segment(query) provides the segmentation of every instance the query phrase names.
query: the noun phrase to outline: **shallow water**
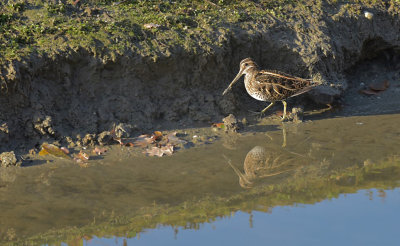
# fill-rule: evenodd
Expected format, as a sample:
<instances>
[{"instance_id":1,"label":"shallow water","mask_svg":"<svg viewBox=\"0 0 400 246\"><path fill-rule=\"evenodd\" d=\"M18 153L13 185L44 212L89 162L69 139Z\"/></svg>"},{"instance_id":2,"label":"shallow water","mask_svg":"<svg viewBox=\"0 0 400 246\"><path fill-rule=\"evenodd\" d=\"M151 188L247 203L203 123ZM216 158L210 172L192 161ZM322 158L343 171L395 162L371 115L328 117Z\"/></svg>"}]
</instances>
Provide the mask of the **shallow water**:
<instances>
[{"instance_id":1,"label":"shallow water","mask_svg":"<svg viewBox=\"0 0 400 246\"><path fill-rule=\"evenodd\" d=\"M219 135L220 139L214 143L179 151L171 157L153 158L139 156L129 148L114 147L101 159L92 161L86 169L67 161L57 160L50 163L30 167L0 170L0 242L14 242L21 245L38 244L58 244L62 242L68 245L123 245L125 240L128 245L151 245L161 238L165 244L184 244L195 241L199 244L225 242L237 245L242 240L260 244L270 240L273 245L285 244L329 242L336 245L346 241L336 235L342 233L353 243L372 242L397 242L393 228L400 220L394 208L399 207L400 165L400 114L338 118L319 120L297 124L267 124L247 127L247 131L242 134ZM202 134L214 134L210 129L203 129ZM377 195L364 195L370 191ZM369 196L375 197L370 202ZM357 193L346 196L342 194Z\"/></svg>"}]
</instances>

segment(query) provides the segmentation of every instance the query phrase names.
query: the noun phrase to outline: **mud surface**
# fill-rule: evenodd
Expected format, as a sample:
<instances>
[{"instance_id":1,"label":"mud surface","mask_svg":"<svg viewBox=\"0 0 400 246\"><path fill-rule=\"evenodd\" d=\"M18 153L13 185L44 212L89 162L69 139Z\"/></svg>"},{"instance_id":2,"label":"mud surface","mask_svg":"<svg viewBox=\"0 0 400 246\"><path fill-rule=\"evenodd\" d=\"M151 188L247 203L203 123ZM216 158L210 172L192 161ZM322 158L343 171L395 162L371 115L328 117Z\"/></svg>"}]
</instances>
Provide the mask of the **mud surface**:
<instances>
[{"instance_id":1,"label":"mud surface","mask_svg":"<svg viewBox=\"0 0 400 246\"><path fill-rule=\"evenodd\" d=\"M303 96L289 100L289 107L303 104L309 109L322 108L324 104L344 101L344 114L349 115L358 114L397 112L399 75L398 71L399 53L398 18L393 17L392 9L375 9L373 18L369 19L364 16L363 9L356 9L360 13L356 18L348 13L347 5L323 6L324 12L315 12L314 18L310 19L301 15L296 19L288 19L285 23L272 19L265 23L243 23L242 27L233 29L230 36L221 34L221 40L225 40L221 47L212 47L211 52L195 55L176 48L169 56L160 57L156 62L150 58L125 54L111 60L97 57L85 50L71 50L52 57L32 58L13 62L2 68L2 92L0 96L0 124L5 127L0 128L1 151L14 151L18 155L44 142L58 141L66 145L86 138L86 143L103 141L104 133L99 141L99 134L110 130L113 124L124 124L128 135L138 135L147 131L202 126L217 122L232 112L240 119L248 114L248 110L256 111L265 107L265 103L253 100L245 92L243 85L236 86L227 96L221 97L222 92L237 72L239 61L246 57L251 57L263 68L279 70L302 77L307 77L327 84ZM358 93L361 81L390 79L390 89L377 96L367 97ZM353 105L369 105L355 111Z\"/></svg>"}]
</instances>

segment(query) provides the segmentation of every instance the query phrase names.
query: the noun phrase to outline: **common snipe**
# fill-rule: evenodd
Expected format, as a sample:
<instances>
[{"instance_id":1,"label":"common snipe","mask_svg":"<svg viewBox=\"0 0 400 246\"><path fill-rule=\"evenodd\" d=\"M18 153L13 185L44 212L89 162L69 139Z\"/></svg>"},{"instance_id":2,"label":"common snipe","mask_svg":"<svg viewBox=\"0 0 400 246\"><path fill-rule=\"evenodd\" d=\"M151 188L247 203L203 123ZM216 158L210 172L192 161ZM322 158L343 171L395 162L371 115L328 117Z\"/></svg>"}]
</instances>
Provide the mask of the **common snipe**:
<instances>
[{"instance_id":1,"label":"common snipe","mask_svg":"<svg viewBox=\"0 0 400 246\"><path fill-rule=\"evenodd\" d=\"M246 89L249 95L258 100L272 102L259 113L264 114L269 108L273 106L276 101L282 101L284 108L283 116L282 120L284 120L286 116L286 108L287 106L286 99L292 97L302 94L310 90L314 87L322 83L314 82L309 79L305 79L274 71L260 70L257 64L250 58L245 58L240 63L240 68L239 72L222 95L225 95L239 79L244 74L245 76L244 81Z\"/></svg>"},{"instance_id":2,"label":"common snipe","mask_svg":"<svg viewBox=\"0 0 400 246\"><path fill-rule=\"evenodd\" d=\"M240 170L232 164L228 158L228 163L239 177L239 184L244 188L251 188L255 182L270 177L279 175L295 169L297 168L295 164L297 159L293 156L290 156L286 153L280 154L279 151L269 151L265 148L260 146L256 146L248 152L245 158L243 166L244 170L244 173L240 172Z\"/></svg>"}]
</instances>

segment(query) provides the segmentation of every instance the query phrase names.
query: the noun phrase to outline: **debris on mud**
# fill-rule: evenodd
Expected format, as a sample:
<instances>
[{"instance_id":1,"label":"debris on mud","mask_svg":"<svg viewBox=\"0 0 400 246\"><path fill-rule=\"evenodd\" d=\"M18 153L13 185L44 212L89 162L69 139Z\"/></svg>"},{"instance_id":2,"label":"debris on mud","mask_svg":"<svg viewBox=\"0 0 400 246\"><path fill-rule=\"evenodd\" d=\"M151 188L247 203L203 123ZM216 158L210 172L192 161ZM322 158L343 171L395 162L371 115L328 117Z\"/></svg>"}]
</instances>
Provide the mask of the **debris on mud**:
<instances>
[{"instance_id":1,"label":"debris on mud","mask_svg":"<svg viewBox=\"0 0 400 246\"><path fill-rule=\"evenodd\" d=\"M133 144L138 147L147 148L142 152L150 156L157 156L161 157L165 155L172 155L178 148L183 148L187 141L183 140L176 136L178 132L173 132L166 135L159 131L155 131L151 136L147 135L142 135L136 138L136 140Z\"/></svg>"},{"instance_id":2,"label":"debris on mud","mask_svg":"<svg viewBox=\"0 0 400 246\"><path fill-rule=\"evenodd\" d=\"M20 162L17 162L16 155L15 157L14 151L10 151L12 152L4 152L0 154L0 161L1 167L15 166L19 166L20 164Z\"/></svg>"},{"instance_id":3,"label":"debris on mud","mask_svg":"<svg viewBox=\"0 0 400 246\"><path fill-rule=\"evenodd\" d=\"M243 128L243 126L236 118L233 114L231 114L224 118L223 117L223 121L225 126L225 131L228 132L236 132L242 128Z\"/></svg>"},{"instance_id":4,"label":"debris on mud","mask_svg":"<svg viewBox=\"0 0 400 246\"><path fill-rule=\"evenodd\" d=\"M360 93L367 95L374 95L378 94L383 91L385 91L388 87L389 89L390 84L388 80L384 80L382 81L370 83L366 89L360 90Z\"/></svg>"},{"instance_id":5,"label":"debris on mud","mask_svg":"<svg viewBox=\"0 0 400 246\"><path fill-rule=\"evenodd\" d=\"M92 150L92 154L93 153L97 155L101 155L105 153L106 151L107 153L107 149L105 148L96 147Z\"/></svg>"},{"instance_id":6,"label":"debris on mud","mask_svg":"<svg viewBox=\"0 0 400 246\"><path fill-rule=\"evenodd\" d=\"M75 154L73 160L78 164L87 164L88 160L89 162L90 157L89 155L81 150L78 154Z\"/></svg>"},{"instance_id":7,"label":"debris on mud","mask_svg":"<svg viewBox=\"0 0 400 246\"><path fill-rule=\"evenodd\" d=\"M39 152L39 156L45 156L50 154L50 155L61 158L67 159L71 159L72 158L68 155L69 151L69 150L64 147L65 148L60 148L52 144L44 143L43 142L41 151Z\"/></svg>"},{"instance_id":8,"label":"debris on mud","mask_svg":"<svg viewBox=\"0 0 400 246\"><path fill-rule=\"evenodd\" d=\"M303 121L304 109L303 107L294 107L293 106L292 111L289 116L292 121L296 123L302 122Z\"/></svg>"}]
</instances>

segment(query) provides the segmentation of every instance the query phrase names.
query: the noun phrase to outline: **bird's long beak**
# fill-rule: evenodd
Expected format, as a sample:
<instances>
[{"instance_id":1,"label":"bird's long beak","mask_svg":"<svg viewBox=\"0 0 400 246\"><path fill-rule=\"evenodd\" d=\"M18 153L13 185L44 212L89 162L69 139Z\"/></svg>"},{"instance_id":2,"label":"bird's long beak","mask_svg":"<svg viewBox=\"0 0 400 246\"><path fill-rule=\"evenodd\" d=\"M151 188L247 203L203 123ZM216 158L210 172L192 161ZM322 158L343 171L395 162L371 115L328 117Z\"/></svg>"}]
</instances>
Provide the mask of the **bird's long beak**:
<instances>
[{"instance_id":1,"label":"bird's long beak","mask_svg":"<svg viewBox=\"0 0 400 246\"><path fill-rule=\"evenodd\" d=\"M244 69L241 69L239 72L227 88L228 89L225 89L222 95L225 95L232 87L239 79L243 74Z\"/></svg>"},{"instance_id":2,"label":"bird's long beak","mask_svg":"<svg viewBox=\"0 0 400 246\"><path fill-rule=\"evenodd\" d=\"M228 159L225 155L224 157L228 162L229 165L234 171L238 176L240 181L241 179L243 183L244 182L247 185L251 185L252 183L252 182L248 180L244 174L240 172L240 170L232 164L230 159Z\"/></svg>"}]
</instances>

